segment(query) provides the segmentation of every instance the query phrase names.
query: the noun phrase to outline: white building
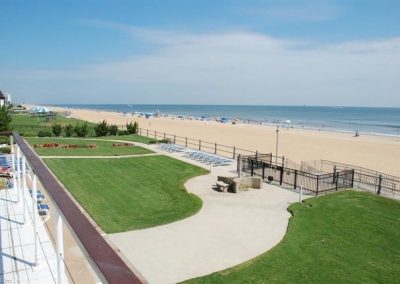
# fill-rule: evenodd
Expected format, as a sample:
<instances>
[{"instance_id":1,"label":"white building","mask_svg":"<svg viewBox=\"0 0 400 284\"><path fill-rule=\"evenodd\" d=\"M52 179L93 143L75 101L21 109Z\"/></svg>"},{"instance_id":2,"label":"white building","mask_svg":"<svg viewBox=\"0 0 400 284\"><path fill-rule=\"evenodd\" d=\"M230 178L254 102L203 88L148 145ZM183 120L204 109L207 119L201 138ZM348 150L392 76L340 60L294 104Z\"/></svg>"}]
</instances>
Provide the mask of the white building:
<instances>
[{"instance_id":1,"label":"white building","mask_svg":"<svg viewBox=\"0 0 400 284\"><path fill-rule=\"evenodd\" d=\"M4 105L10 105L11 103L11 95L5 92L0 91L0 107Z\"/></svg>"}]
</instances>

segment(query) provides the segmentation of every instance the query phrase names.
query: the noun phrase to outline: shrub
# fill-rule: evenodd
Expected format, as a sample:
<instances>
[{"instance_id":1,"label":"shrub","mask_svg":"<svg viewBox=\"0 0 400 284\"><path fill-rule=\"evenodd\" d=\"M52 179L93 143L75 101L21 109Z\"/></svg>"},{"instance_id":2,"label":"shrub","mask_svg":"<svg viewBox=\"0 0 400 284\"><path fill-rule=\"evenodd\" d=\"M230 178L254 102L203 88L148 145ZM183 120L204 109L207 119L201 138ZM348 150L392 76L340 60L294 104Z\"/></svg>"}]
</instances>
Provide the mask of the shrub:
<instances>
[{"instance_id":1,"label":"shrub","mask_svg":"<svg viewBox=\"0 0 400 284\"><path fill-rule=\"evenodd\" d=\"M70 124L69 124L65 126L65 136L67 137L71 137L73 133L74 130L72 125Z\"/></svg>"},{"instance_id":2,"label":"shrub","mask_svg":"<svg viewBox=\"0 0 400 284\"><path fill-rule=\"evenodd\" d=\"M80 124L76 124L75 129L74 127L74 131L78 137L85 137L87 135L88 131L88 127L86 122L81 125Z\"/></svg>"},{"instance_id":3,"label":"shrub","mask_svg":"<svg viewBox=\"0 0 400 284\"><path fill-rule=\"evenodd\" d=\"M130 134L129 131L125 130L119 130L118 133L119 136L124 135L129 135Z\"/></svg>"},{"instance_id":4,"label":"shrub","mask_svg":"<svg viewBox=\"0 0 400 284\"><path fill-rule=\"evenodd\" d=\"M0 144L10 144L10 140L8 136L0 136Z\"/></svg>"},{"instance_id":5,"label":"shrub","mask_svg":"<svg viewBox=\"0 0 400 284\"><path fill-rule=\"evenodd\" d=\"M57 137L60 136L60 135L62 131L62 129L61 124L54 123L52 126L52 130L53 134Z\"/></svg>"},{"instance_id":6,"label":"shrub","mask_svg":"<svg viewBox=\"0 0 400 284\"><path fill-rule=\"evenodd\" d=\"M11 152L11 148L9 147L4 147L0 148L0 153L5 154L10 154Z\"/></svg>"},{"instance_id":7,"label":"shrub","mask_svg":"<svg viewBox=\"0 0 400 284\"><path fill-rule=\"evenodd\" d=\"M133 125L133 134L137 134L139 130L139 125L137 121L135 121Z\"/></svg>"},{"instance_id":8,"label":"shrub","mask_svg":"<svg viewBox=\"0 0 400 284\"><path fill-rule=\"evenodd\" d=\"M50 131L42 130L41 129L38 133L38 137L51 137L51 135L52 135Z\"/></svg>"},{"instance_id":9,"label":"shrub","mask_svg":"<svg viewBox=\"0 0 400 284\"><path fill-rule=\"evenodd\" d=\"M7 131L11 129L10 124L12 120L12 118L8 108L4 105L0 107L0 131Z\"/></svg>"},{"instance_id":10,"label":"shrub","mask_svg":"<svg viewBox=\"0 0 400 284\"><path fill-rule=\"evenodd\" d=\"M151 141L150 139L148 143L151 144L156 144L158 141L155 139L151 139Z\"/></svg>"},{"instance_id":11,"label":"shrub","mask_svg":"<svg viewBox=\"0 0 400 284\"><path fill-rule=\"evenodd\" d=\"M107 135L109 131L109 127L105 119L101 122L97 123L95 127L94 128L96 135L97 136L105 136Z\"/></svg>"},{"instance_id":12,"label":"shrub","mask_svg":"<svg viewBox=\"0 0 400 284\"><path fill-rule=\"evenodd\" d=\"M115 125L110 125L109 127L109 131L110 135L118 135L118 126L114 124Z\"/></svg>"},{"instance_id":13,"label":"shrub","mask_svg":"<svg viewBox=\"0 0 400 284\"><path fill-rule=\"evenodd\" d=\"M138 122L135 121L134 123L130 122L129 124L126 124L127 131L131 134L137 134L139 129L139 125Z\"/></svg>"}]
</instances>

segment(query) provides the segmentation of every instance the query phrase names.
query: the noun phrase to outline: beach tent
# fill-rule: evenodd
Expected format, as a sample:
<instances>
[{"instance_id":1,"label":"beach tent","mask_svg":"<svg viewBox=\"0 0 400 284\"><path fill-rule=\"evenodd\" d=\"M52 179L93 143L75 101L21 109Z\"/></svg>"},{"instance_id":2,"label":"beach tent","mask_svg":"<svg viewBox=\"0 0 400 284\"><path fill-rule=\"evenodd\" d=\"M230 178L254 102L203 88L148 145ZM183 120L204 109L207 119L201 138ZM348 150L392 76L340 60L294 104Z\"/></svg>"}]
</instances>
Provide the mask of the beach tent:
<instances>
[{"instance_id":1,"label":"beach tent","mask_svg":"<svg viewBox=\"0 0 400 284\"><path fill-rule=\"evenodd\" d=\"M47 108L43 106L37 106L33 108L30 111L31 114L36 115L45 115L50 113L51 111Z\"/></svg>"}]
</instances>

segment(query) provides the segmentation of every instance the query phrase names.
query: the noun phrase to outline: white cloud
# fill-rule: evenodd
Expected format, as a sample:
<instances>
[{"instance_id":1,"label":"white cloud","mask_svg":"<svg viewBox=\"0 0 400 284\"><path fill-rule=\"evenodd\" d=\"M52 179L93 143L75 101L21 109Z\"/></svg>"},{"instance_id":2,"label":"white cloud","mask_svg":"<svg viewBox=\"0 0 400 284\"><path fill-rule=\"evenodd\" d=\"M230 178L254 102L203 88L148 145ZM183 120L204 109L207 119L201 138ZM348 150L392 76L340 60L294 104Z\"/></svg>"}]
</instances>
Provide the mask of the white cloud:
<instances>
[{"instance_id":1,"label":"white cloud","mask_svg":"<svg viewBox=\"0 0 400 284\"><path fill-rule=\"evenodd\" d=\"M276 38L257 33L244 31L235 31L215 34L194 34L140 29L128 26L111 26L111 28L123 29L143 40L158 44L162 43L162 47L153 53L144 55L136 55L116 61L93 65L87 65L71 70L28 70L16 71L6 70L0 71L0 77L5 81L17 81L26 87L16 86L21 93L30 92L43 102L88 103L207 103L230 104L280 104L400 106L400 98L397 93L400 88L400 38L395 38L358 42L345 42L340 44L320 45L316 43Z\"/></svg>"}]
</instances>

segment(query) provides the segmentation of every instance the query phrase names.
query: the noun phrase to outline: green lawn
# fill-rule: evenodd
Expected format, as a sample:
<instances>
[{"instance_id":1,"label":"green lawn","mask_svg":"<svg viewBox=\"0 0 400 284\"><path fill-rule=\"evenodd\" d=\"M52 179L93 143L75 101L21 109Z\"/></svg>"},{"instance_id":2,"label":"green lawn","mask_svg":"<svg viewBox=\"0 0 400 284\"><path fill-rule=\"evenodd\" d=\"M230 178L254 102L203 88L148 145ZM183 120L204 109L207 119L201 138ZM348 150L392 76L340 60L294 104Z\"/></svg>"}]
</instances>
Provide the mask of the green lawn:
<instances>
[{"instance_id":1,"label":"green lawn","mask_svg":"<svg viewBox=\"0 0 400 284\"><path fill-rule=\"evenodd\" d=\"M52 132L52 127L53 123L60 123L63 127L68 124L72 124L74 127L77 123L81 124L85 122L85 121L80 120L72 118L67 118L61 115L57 115L54 121L46 121L46 117L33 117L29 114L12 114L12 120L11 125L13 128L13 130L19 132L23 136L37 136L38 132L41 130ZM88 122L89 128L95 125ZM90 129L90 131L93 135L93 129Z\"/></svg>"},{"instance_id":2,"label":"green lawn","mask_svg":"<svg viewBox=\"0 0 400 284\"><path fill-rule=\"evenodd\" d=\"M98 147L92 149L88 148L80 148L76 149L68 148L69 149L61 148L33 148L37 153L42 156L109 156L132 155L153 153L152 151L139 146L127 147L112 147L113 142L104 141L100 141L75 138L57 138L53 137L49 138L44 138L28 137L24 138L32 145L37 144L51 143L70 144L87 145L94 144Z\"/></svg>"},{"instance_id":3,"label":"green lawn","mask_svg":"<svg viewBox=\"0 0 400 284\"><path fill-rule=\"evenodd\" d=\"M363 192L345 191L306 200L303 204L295 203L288 208L294 214L290 221L287 233L281 243L270 251L246 263L208 276L187 281L187 283L399 283L400 279L400 202Z\"/></svg>"},{"instance_id":4,"label":"green lawn","mask_svg":"<svg viewBox=\"0 0 400 284\"><path fill-rule=\"evenodd\" d=\"M138 142L146 144L148 144L158 141L153 138L145 137L147 136L142 136L134 134L132 134L130 135L111 136L98 137L98 139L117 140L129 141L134 142Z\"/></svg>"},{"instance_id":5,"label":"green lawn","mask_svg":"<svg viewBox=\"0 0 400 284\"><path fill-rule=\"evenodd\" d=\"M187 193L184 187L185 181L197 175L205 174L207 170L164 156L150 156L144 157L117 159L45 159L46 163L103 230L108 233L113 233L155 226L172 222L195 214L202 207L202 202L197 196Z\"/></svg>"}]
</instances>

